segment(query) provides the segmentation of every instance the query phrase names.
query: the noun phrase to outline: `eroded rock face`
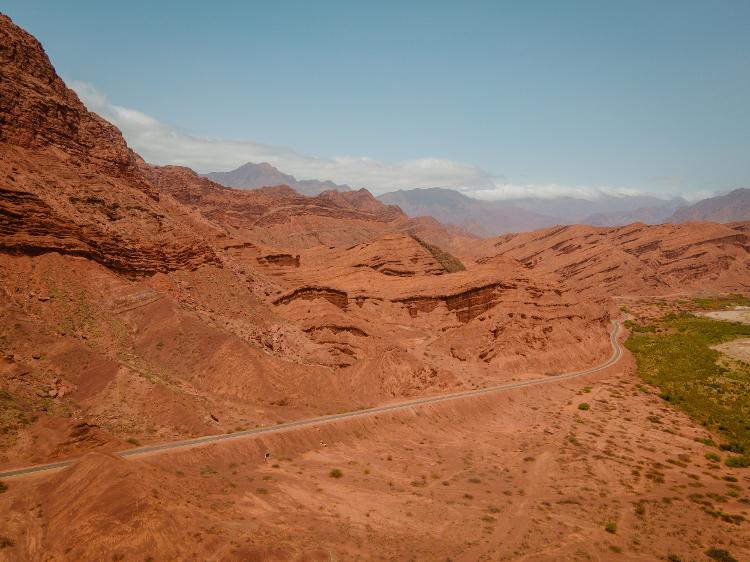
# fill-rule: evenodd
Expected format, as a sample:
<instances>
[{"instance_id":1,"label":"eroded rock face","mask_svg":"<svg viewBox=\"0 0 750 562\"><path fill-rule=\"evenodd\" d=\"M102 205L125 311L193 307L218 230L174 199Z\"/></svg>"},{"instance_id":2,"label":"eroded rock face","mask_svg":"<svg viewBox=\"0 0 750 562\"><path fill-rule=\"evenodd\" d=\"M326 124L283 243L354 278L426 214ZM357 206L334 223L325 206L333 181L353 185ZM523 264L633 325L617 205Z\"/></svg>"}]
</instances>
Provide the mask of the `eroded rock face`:
<instances>
[{"instance_id":1,"label":"eroded rock face","mask_svg":"<svg viewBox=\"0 0 750 562\"><path fill-rule=\"evenodd\" d=\"M585 292L605 291L610 294L663 294L683 290L739 290L750 287L750 238L745 231L745 222L726 225L714 223L695 223L655 225L636 224L623 227L610 228L575 225L505 236L497 238L492 251L498 254L515 258L537 271L553 272L573 288Z\"/></svg>"},{"instance_id":2,"label":"eroded rock face","mask_svg":"<svg viewBox=\"0 0 750 562\"><path fill-rule=\"evenodd\" d=\"M0 139L0 315L8 356L22 358L0 366L0 379L19 421L37 416L46 422L12 429L19 435L18 445L0 452L0 464L35 455L49 460L90 448L123 448L129 438L161 440L291 420L404 398L497 384L516 378L588 367L608 357L612 302L586 291L587 285L604 285L620 265L606 260L617 254L655 275L654 283L695 273L665 272L664 264L728 263L733 272L747 233L737 226L703 237L704 245L725 250L703 255L679 231L663 233L669 243L634 229L609 232L610 247L600 252L595 232L548 231L533 241L522 237L483 242L428 218L406 218L398 207L383 205L364 190L305 197L284 185L246 191L225 188L181 166L152 167L130 151L116 129L87 111L55 74L39 44L6 19L0 20L3 47L2 118L9 122ZM74 418L40 414L42 397L74 412ZM547 254L563 256L557 270L540 267ZM590 263L601 263L602 273L589 279ZM457 257L466 269L451 267Z\"/></svg>"},{"instance_id":3,"label":"eroded rock face","mask_svg":"<svg viewBox=\"0 0 750 562\"><path fill-rule=\"evenodd\" d=\"M498 305L501 301L503 290L516 289L517 285L498 282L469 289L448 295L407 297L393 301L404 304L412 317L416 317L419 312L432 312L439 304L444 304L448 311L454 312L461 323L466 323Z\"/></svg>"},{"instance_id":4,"label":"eroded rock face","mask_svg":"<svg viewBox=\"0 0 750 562\"><path fill-rule=\"evenodd\" d=\"M38 41L15 25L5 16L0 16L0 182L0 248L6 251L28 254L56 251L87 257L119 271L139 274L165 271L218 261L212 249L182 224L166 214L160 205L158 193L139 170L139 159L127 146L119 130L85 108L76 95L58 77Z\"/></svg>"},{"instance_id":5,"label":"eroded rock face","mask_svg":"<svg viewBox=\"0 0 750 562\"><path fill-rule=\"evenodd\" d=\"M0 84L0 143L27 149L42 150L58 148L65 151L65 156L75 164L90 163L110 175L133 178L136 168L134 155L128 148L119 130L95 114L86 111L75 93L66 87L52 67L40 43L32 36L12 23L9 17L0 14L0 70L2 77ZM148 188L144 182L141 187Z\"/></svg>"},{"instance_id":6,"label":"eroded rock face","mask_svg":"<svg viewBox=\"0 0 750 562\"><path fill-rule=\"evenodd\" d=\"M343 310L347 309L349 302L347 293L343 291L335 289L323 287L300 287L281 297L275 300L273 304L280 305L289 303L296 300L312 300L320 298L325 300Z\"/></svg>"}]
</instances>

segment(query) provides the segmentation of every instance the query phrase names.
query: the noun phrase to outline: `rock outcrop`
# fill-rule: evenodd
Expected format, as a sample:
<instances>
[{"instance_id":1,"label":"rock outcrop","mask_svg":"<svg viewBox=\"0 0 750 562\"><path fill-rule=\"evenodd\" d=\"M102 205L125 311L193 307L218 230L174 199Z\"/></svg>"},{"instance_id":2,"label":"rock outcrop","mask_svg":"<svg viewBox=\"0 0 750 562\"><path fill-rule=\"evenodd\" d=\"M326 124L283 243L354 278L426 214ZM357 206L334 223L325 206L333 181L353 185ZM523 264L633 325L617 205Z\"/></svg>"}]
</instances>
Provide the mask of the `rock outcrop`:
<instances>
[{"instance_id":1,"label":"rock outcrop","mask_svg":"<svg viewBox=\"0 0 750 562\"><path fill-rule=\"evenodd\" d=\"M724 225L713 223L689 223L678 225L648 225L637 223L625 227L609 228L574 225L499 237L494 243L491 252L517 259L534 270L555 273L570 286L584 292L604 291L610 294L662 294L694 290L739 290L750 288L750 239L742 224Z\"/></svg>"},{"instance_id":2,"label":"rock outcrop","mask_svg":"<svg viewBox=\"0 0 750 562\"><path fill-rule=\"evenodd\" d=\"M127 146L119 130L85 108L73 91L67 88L55 72L39 42L0 14L0 190L0 249L7 252L30 254L54 251L87 257L119 271L137 274L165 271L218 261L213 250L182 223L169 216L159 203L159 194L139 170L139 159Z\"/></svg>"}]
</instances>

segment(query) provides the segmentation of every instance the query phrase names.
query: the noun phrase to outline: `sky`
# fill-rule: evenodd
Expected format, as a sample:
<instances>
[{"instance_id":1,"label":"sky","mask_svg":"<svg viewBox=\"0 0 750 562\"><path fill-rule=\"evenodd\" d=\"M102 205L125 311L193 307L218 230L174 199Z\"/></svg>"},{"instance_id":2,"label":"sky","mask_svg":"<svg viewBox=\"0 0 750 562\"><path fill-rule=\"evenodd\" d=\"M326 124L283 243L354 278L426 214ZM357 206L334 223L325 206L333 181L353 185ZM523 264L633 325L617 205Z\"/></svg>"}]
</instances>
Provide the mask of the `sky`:
<instances>
[{"instance_id":1,"label":"sky","mask_svg":"<svg viewBox=\"0 0 750 562\"><path fill-rule=\"evenodd\" d=\"M301 179L329 179L381 193L401 188L450 187L484 199L524 195L574 195L595 197L599 193L649 193L692 198L750 185L750 4L747 0L493 1L350 1L141 2L5 0L0 9L41 41L58 72L90 108L120 127L130 145L150 162L185 164L201 172L228 170L248 161L266 161Z\"/></svg>"}]
</instances>

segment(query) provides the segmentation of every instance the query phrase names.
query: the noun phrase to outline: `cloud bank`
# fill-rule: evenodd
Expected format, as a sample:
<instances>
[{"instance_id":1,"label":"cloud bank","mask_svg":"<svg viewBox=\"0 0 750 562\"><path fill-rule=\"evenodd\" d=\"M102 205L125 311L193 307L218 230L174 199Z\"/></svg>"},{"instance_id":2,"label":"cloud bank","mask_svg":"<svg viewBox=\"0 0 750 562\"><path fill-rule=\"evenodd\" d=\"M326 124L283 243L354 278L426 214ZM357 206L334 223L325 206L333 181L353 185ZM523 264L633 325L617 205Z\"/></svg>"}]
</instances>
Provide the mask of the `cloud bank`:
<instances>
[{"instance_id":1,"label":"cloud bank","mask_svg":"<svg viewBox=\"0 0 750 562\"><path fill-rule=\"evenodd\" d=\"M437 187L454 189L480 199L497 199L531 196L542 197L573 196L591 199L603 194L625 195L625 192L604 187L574 187L550 184L546 185L515 184L470 164L435 158L425 158L392 162L384 162L365 157L345 156L321 158L304 155L286 147L274 146L251 141L201 137L160 121L137 110L113 104L92 85L84 82L70 81L70 85L88 108L117 126L122 132L129 146L149 162L160 165L171 164L188 166L201 173L232 170L247 162L268 162L282 171L301 179L329 180L357 187L365 187L376 194L402 189Z\"/></svg>"}]
</instances>

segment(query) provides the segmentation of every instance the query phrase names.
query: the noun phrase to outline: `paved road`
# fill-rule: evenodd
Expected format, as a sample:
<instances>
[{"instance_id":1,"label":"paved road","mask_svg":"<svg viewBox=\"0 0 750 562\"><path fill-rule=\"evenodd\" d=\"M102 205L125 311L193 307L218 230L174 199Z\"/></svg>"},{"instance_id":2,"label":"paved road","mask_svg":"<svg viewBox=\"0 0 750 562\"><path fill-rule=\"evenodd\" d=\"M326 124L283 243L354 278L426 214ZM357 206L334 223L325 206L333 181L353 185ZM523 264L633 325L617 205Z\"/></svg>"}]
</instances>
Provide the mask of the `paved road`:
<instances>
[{"instance_id":1,"label":"paved road","mask_svg":"<svg viewBox=\"0 0 750 562\"><path fill-rule=\"evenodd\" d=\"M622 349L618 341L621 326L619 321L615 321L610 336L612 354L607 361L590 369L478 389L419 399L338 414L324 416L241 431L229 434L212 435L196 438L175 441L167 443L125 450L113 453L121 457L131 457L168 450L193 447L213 442L240 439L250 436L279 432L292 428L315 425L355 417L366 416L440 402L538 385L589 375L604 370L617 362L622 354ZM0 478L7 478L60 469L71 465L77 458L61 461L0 472Z\"/></svg>"}]
</instances>

